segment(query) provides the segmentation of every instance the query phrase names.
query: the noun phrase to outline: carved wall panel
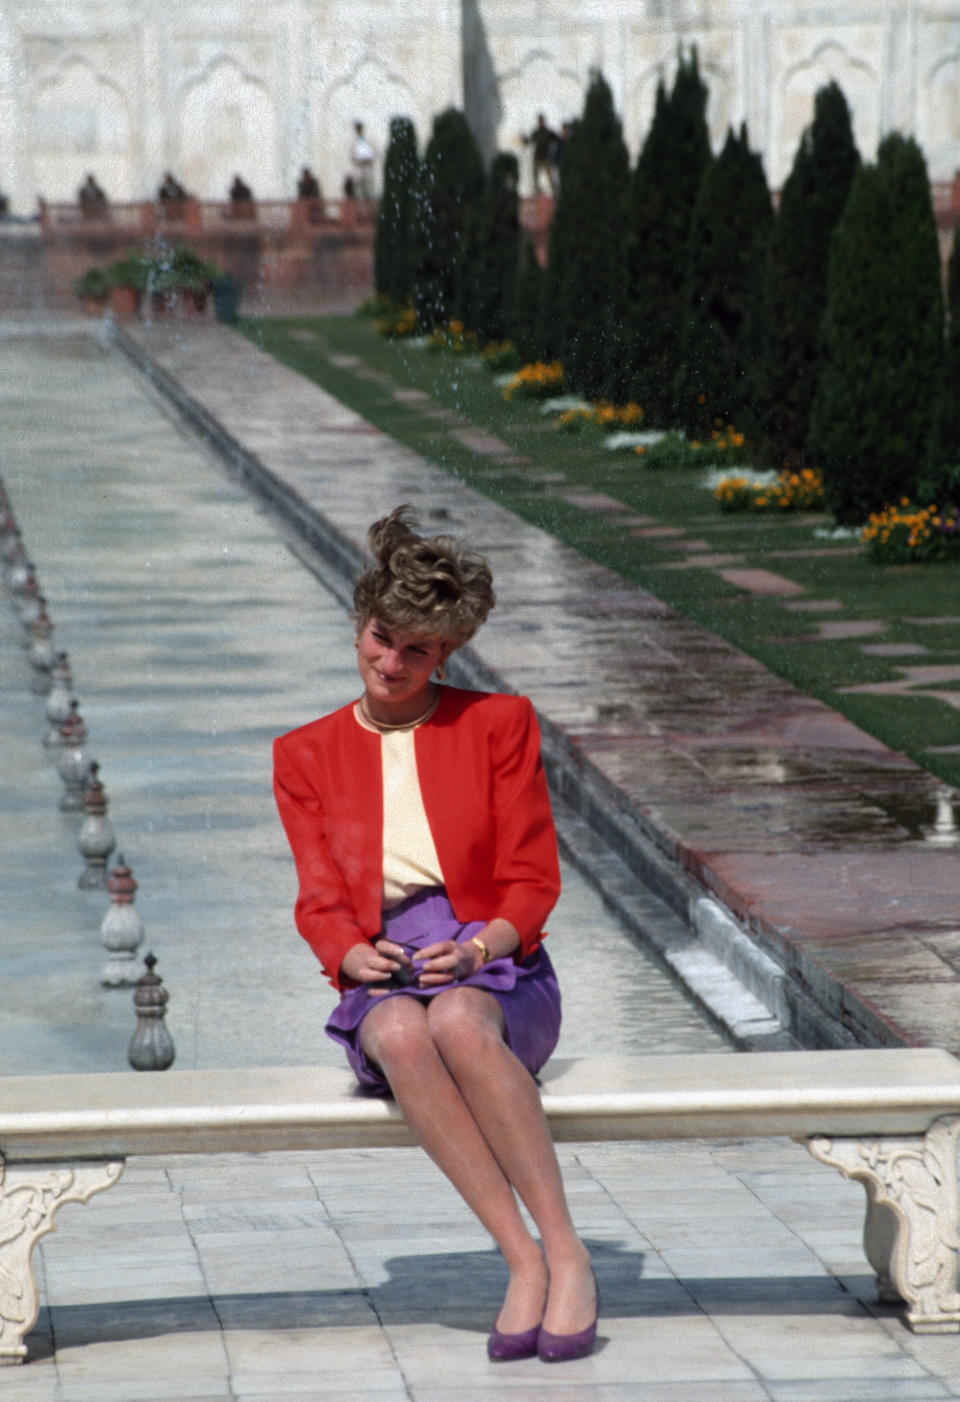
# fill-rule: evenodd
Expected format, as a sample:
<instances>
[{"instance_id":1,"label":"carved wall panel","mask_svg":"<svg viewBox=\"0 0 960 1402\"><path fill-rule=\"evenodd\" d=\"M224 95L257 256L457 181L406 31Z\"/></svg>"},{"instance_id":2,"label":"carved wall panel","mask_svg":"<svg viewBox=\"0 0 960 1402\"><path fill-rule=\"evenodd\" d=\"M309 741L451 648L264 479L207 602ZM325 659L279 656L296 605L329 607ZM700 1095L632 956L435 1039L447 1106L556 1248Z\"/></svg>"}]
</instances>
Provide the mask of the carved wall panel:
<instances>
[{"instance_id":1,"label":"carved wall panel","mask_svg":"<svg viewBox=\"0 0 960 1402\"><path fill-rule=\"evenodd\" d=\"M844 92L851 114L855 139L864 159L873 160L882 133L884 32L880 25L849 25L827 27L785 26L774 31L770 59L771 77L769 153L767 169L768 180L778 188L789 172L801 135L812 119L816 91L835 80Z\"/></svg>"},{"instance_id":2,"label":"carved wall panel","mask_svg":"<svg viewBox=\"0 0 960 1402\"><path fill-rule=\"evenodd\" d=\"M188 190L208 198L226 199L233 177L239 173L257 197L270 198L276 191L277 172L281 165L276 104L266 75L258 74L233 55L221 52L207 58L198 72L182 84L177 110L178 116L175 171Z\"/></svg>"},{"instance_id":3,"label":"carved wall panel","mask_svg":"<svg viewBox=\"0 0 960 1402\"><path fill-rule=\"evenodd\" d=\"M36 191L43 193L66 187L72 195L92 170L114 199L130 199L136 183L137 150L129 94L134 86L135 56L123 39L62 44L41 39L23 44L22 61L24 84L23 127L27 170Z\"/></svg>"},{"instance_id":4,"label":"carved wall panel","mask_svg":"<svg viewBox=\"0 0 960 1402\"><path fill-rule=\"evenodd\" d=\"M563 122L575 120L582 112L585 90L588 83L594 46L590 34L580 31L575 45L538 43L501 43L493 53L498 71L498 95L500 118L496 135L498 149L516 153L520 164L522 192L532 192L532 155L521 139L532 132L542 111L549 127L559 132Z\"/></svg>"},{"instance_id":5,"label":"carved wall panel","mask_svg":"<svg viewBox=\"0 0 960 1402\"><path fill-rule=\"evenodd\" d=\"M412 116L423 146L435 114L450 104L467 105L486 146L517 150L528 189L531 165L518 139L543 111L553 126L580 113L591 67L600 66L611 88L632 157L649 127L658 77L672 81L678 46L696 44L709 91L708 119L713 145L719 150L729 125L746 120L752 146L762 151L770 184L781 185L812 115L814 94L830 78L839 82L852 109L856 140L869 160L883 132L896 128L917 136L934 179L947 180L960 165L960 0L836 0L758 0L750 6L726 0L424 0L275 0L197 0L188 7L144 0L0 0L0 183L20 213L29 213L39 192L51 201L71 199L89 168L115 201L152 195L166 166L202 198L221 198L238 170L261 199L288 197L301 164L312 164L328 194L336 196L349 169L354 120L362 120L379 155L385 153L391 116Z\"/></svg>"},{"instance_id":6,"label":"carved wall panel","mask_svg":"<svg viewBox=\"0 0 960 1402\"><path fill-rule=\"evenodd\" d=\"M960 161L960 10L952 21L935 22L929 21L921 26L918 46L920 55L916 132L917 138L926 156L931 178L938 180L951 179Z\"/></svg>"},{"instance_id":7,"label":"carved wall panel","mask_svg":"<svg viewBox=\"0 0 960 1402\"><path fill-rule=\"evenodd\" d=\"M627 88L624 115L631 150L635 153L641 145L653 115L658 82L663 80L669 92L677 69L678 42L687 54L696 47L700 72L708 89L707 121L713 148L719 150L731 125L739 126L745 115L737 38L737 32L727 25L712 29L685 29L680 37L672 28L653 31L634 25L630 32ZM750 129L749 134L754 149L760 144L760 134Z\"/></svg>"}]
</instances>

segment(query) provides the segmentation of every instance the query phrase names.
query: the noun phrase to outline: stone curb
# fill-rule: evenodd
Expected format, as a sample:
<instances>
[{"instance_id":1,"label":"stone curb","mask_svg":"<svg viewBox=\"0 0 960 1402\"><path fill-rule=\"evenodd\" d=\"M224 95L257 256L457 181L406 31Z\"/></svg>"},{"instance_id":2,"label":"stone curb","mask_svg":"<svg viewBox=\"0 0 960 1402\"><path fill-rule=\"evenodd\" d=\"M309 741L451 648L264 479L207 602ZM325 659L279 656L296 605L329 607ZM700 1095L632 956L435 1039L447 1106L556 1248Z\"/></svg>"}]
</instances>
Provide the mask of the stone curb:
<instances>
[{"instance_id":1,"label":"stone curb","mask_svg":"<svg viewBox=\"0 0 960 1402\"><path fill-rule=\"evenodd\" d=\"M906 1044L908 1040L883 1014L854 996L794 947L785 950L784 964L774 956L783 942L777 931L751 931L695 873L696 855L638 811L626 796L579 753L560 727L539 713L544 762L557 810L557 826L564 854L589 879L633 936L654 952L703 1009L744 1051L793 1046L828 1048ZM290 546L347 609L352 604L352 581L362 563L362 552L239 440L172 375L159 365L137 338L108 318L103 333L191 426L297 534ZM514 689L471 648L460 648L448 670L452 682L508 692ZM651 895L657 909L637 889L638 881ZM771 946L768 954L756 938Z\"/></svg>"}]
</instances>

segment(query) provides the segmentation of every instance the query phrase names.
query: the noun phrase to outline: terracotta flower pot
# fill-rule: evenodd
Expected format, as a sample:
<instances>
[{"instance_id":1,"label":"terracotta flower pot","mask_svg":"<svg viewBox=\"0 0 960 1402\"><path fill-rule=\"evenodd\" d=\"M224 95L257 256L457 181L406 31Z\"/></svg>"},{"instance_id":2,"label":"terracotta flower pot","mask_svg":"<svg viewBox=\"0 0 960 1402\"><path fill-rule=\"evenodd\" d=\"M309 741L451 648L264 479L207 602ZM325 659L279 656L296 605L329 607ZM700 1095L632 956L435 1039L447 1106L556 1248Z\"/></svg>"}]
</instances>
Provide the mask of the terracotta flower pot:
<instances>
[{"instance_id":1,"label":"terracotta flower pot","mask_svg":"<svg viewBox=\"0 0 960 1402\"><path fill-rule=\"evenodd\" d=\"M109 303L111 311L116 319L122 321L132 320L136 317L139 305L139 293L137 289L131 286L120 285L112 288L110 292Z\"/></svg>"}]
</instances>

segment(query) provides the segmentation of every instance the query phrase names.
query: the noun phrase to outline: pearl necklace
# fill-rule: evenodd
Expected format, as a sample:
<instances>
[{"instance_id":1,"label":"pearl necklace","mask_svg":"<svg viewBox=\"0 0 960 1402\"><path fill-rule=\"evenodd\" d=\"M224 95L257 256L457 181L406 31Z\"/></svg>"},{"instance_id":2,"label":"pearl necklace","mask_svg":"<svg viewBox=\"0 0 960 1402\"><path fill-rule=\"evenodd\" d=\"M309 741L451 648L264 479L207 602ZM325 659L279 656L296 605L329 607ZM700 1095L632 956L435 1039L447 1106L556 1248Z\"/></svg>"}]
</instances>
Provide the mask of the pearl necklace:
<instances>
[{"instance_id":1,"label":"pearl necklace","mask_svg":"<svg viewBox=\"0 0 960 1402\"><path fill-rule=\"evenodd\" d=\"M363 719L377 730L388 731L411 729L429 719L437 708L440 698L440 690L438 687L425 712L420 715L408 721L400 723L391 723L379 721L371 716L365 704L365 698L361 697L357 704Z\"/></svg>"}]
</instances>

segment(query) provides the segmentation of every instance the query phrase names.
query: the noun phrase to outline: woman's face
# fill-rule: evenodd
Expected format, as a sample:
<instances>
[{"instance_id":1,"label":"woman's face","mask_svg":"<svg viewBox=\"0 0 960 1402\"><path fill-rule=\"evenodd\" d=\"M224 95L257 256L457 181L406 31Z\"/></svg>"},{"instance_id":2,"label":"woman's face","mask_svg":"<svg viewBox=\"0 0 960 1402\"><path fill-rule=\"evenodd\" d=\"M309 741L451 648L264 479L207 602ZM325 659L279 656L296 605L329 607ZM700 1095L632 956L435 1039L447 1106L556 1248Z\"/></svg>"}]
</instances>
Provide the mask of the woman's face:
<instances>
[{"instance_id":1,"label":"woman's face","mask_svg":"<svg viewBox=\"0 0 960 1402\"><path fill-rule=\"evenodd\" d=\"M402 723L419 715L429 704L431 674L453 649L449 641L401 631L388 627L372 616L360 632L357 647L359 668L365 691L366 704L371 718Z\"/></svg>"}]
</instances>

